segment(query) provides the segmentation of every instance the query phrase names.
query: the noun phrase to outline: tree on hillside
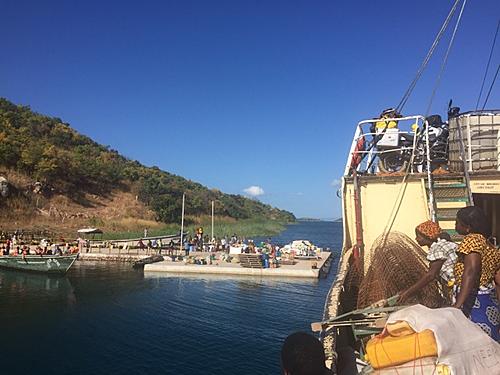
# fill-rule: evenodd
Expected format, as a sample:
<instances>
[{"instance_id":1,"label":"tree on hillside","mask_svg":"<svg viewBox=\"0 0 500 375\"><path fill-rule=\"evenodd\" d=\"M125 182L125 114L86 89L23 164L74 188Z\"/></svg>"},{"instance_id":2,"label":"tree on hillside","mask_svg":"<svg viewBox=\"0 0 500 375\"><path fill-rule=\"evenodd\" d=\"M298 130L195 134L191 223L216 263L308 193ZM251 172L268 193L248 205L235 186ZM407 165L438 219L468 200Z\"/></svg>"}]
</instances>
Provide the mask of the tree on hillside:
<instances>
[{"instance_id":1,"label":"tree on hillside","mask_svg":"<svg viewBox=\"0 0 500 375\"><path fill-rule=\"evenodd\" d=\"M190 215L201 215L210 213L210 201L217 201L215 213L222 216L228 216L238 219L256 217L273 217L277 220L289 221L294 219L292 214L241 196L224 194L217 190L210 190L198 183L161 170L157 167L148 168L134 160L129 160L107 146L100 145L88 137L77 132L58 118L53 118L35 113L25 106L18 106L0 97L0 166L16 169L53 187L58 192L81 202L86 193L105 194L122 185L133 185L133 190L137 191L139 199L155 211L158 219L165 222L176 222L180 221L182 193L187 193L188 197L187 205Z\"/></svg>"}]
</instances>

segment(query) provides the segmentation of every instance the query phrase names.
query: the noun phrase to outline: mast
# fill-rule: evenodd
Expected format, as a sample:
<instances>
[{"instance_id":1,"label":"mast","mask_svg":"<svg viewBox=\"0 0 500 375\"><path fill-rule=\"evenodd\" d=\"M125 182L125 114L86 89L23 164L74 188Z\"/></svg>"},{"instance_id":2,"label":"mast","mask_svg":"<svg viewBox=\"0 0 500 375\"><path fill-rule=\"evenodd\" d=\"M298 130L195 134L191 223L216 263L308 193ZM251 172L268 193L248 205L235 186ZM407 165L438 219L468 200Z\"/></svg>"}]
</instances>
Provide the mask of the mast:
<instances>
[{"instance_id":1,"label":"mast","mask_svg":"<svg viewBox=\"0 0 500 375\"><path fill-rule=\"evenodd\" d=\"M182 253L183 248L183 244L184 226L184 218L185 200L185 193L183 193L182 202L182 208L181 221L181 225L180 244L180 252Z\"/></svg>"},{"instance_id":2,"label":"mast","mask_svg":"<svg viewBox=\"0 0 500 375\"><path fill-rule=\"evenodd\" d=\"M212 199L211 206L211 239L210 239L211 241L214 237L214 202Z\"/></svg>"}]
</instances>

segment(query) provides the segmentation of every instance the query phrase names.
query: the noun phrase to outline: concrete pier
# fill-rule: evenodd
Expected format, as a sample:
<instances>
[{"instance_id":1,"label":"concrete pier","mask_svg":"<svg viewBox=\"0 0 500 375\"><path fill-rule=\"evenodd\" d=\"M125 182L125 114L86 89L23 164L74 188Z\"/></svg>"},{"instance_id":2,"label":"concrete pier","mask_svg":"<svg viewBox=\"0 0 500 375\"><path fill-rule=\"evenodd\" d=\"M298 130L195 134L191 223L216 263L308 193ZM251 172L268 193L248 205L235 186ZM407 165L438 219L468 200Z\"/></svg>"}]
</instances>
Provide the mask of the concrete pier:
<instances>
[{"instance_id":1,"label":"concrete pier","mask_svg":"<svg viewBox=\"0 0 500 375\"><path fill-rule=\"evenodd\" d=\"M283 277L312 278L319 278L322 270L324 271L325 266L332 255L330 252L321 252L320 259L314 260L304 260L296 259L296 264L292 265L282 265L277 268L269 268L265 269L253 268L244 268L238 263L229 263L222 261L216 261L211 265L204 265L186 264L181 261L174 261L168 260L152 264L148 264L144 266L144 272L167 272L179 274L209 274L232 275L262 276ZM315 262L318 268L312 267Z\"/></svg>"}]
</instances>

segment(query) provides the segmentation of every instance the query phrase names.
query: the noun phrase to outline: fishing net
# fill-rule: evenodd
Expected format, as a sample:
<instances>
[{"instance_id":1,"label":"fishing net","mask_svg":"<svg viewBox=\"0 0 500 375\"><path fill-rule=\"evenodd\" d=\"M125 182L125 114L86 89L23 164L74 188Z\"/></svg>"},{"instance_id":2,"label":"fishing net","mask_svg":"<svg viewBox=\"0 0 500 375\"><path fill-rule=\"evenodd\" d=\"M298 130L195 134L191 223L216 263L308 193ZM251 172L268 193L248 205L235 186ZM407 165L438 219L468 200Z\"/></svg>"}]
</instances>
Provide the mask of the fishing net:
<instances>
[{"instance_id":1,"label":"fishing net","mask_svg":"<svg viewBox=\"0 0 500 375\"><path fill-rule=\"evenodd\" d=\"M371 250L371 260L369 268L360 285L357 302L358 308L364 308L375 302L391 297L410 287L425 275L428 270L425 252L405 234L397 232L390 232L385 239L383 235L376 239ZM439 307L443 305L444 300L440 293L440 287L437 282L432 282L405 303L420 303L428 307Z\"/></svg>"},{"instance_id":2,"label":"fishing net","mask_svg":"<svg viewBox=\"0 0 500 375\"><path fill-rule=\"evenodd\" d=\"M341 297L341 309L340 313L342 313L356 309L357 302L359 293L359 289L363 278L363 268L362 263L360 258L356 260L351 254L349 261L350 266L348 270L344 284L344 288Z\"/></svg>"}]
</instances>

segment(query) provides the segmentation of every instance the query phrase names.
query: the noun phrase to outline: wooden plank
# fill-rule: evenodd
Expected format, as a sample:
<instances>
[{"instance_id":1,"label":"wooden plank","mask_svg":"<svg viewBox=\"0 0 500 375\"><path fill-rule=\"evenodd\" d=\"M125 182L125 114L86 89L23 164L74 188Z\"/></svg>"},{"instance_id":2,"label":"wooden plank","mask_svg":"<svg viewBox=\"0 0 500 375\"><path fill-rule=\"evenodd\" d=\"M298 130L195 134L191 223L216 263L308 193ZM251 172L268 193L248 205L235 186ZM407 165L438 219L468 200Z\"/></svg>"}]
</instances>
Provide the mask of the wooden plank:
<instances>
[{"instance_id":1,"label":"wooden plank","mask_svg":"<svg viewBox=\"0 0 500 375\"><path fill-rule=\"evenodd\" d=\"M437 202L439 203L444 202L468 202L468 198L464 196L460 197L448 197L450 198L441 197L437 198Z\"/></svg>"},{"instance_id":2,"label":"wooden plank","mask_svg":"<svg viewBox=\"0 0 500 375\"><path fill-rule=\"evenodd\" d=\"M439 221L439 226L442 228L440 229L446 230L451 229L455 229L455 220L447 220L445 221Z\"/></svg>"},{"instance_id":3,"label":"wooden plank","mask_svg":"<svg viewBox=\"0 0 500 375\"><path fill-rule=\"evenodd\" d=\"M438 209L443 208L462 208L467 206L467 202L465 201L454 201L450 202L446 201L437 201L436 204Z\"/></svg>"}]
</instances>

